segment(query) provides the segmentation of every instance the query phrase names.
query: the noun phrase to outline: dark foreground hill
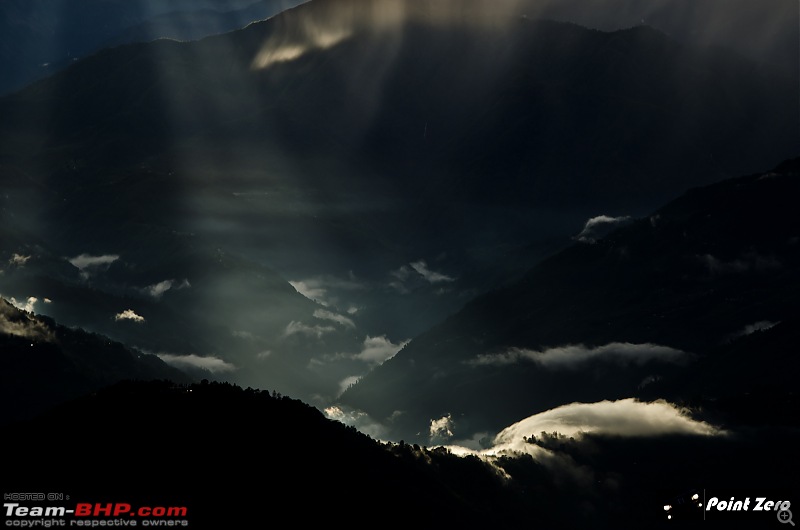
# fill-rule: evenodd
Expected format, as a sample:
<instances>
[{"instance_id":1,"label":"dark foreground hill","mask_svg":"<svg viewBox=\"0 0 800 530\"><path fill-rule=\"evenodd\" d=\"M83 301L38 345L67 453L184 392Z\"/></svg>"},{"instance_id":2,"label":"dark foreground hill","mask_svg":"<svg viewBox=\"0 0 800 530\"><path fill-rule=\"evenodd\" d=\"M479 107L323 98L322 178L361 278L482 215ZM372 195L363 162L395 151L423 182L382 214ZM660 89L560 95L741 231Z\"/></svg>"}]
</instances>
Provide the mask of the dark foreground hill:
<instances>
[{"instance_id":1,"label":"dark foreground hill","mask_svg":"<svg viewBox=\"0 0 800 530\"><path fill-rule=\"evenodd\" d=\"M187 382L191 379L179 370L169 366L156 356L130 349L103 336L58 325L50 318L37 316L17 308L0 297L0 423L5 424L13 420L30 417L66 400L72 399L125 379L139 379L144 380L168 378L181 382Z\"/></svg>"},{"instance_id":2,"label":"dark foreground hill","mask_svg":"<svg viewBox=\"0 0 800 530\"><path fill-rule=\"evenodd\" d=\"M5 461L1 484L5 492L62 492L70 497L55 503L73 509L77 503L126 503L135 508L142 506L187 507L184 515L160 518L193 528L238 528L283 525L288 521L370 528L381 522L430 528L437 526L525 524L548 528L659 528L667 522L662 505L677 494L691 488L752 488L796 495L792 488L797 461L784 459L799 438L792 430L732 433L727 436L673 436L626 438L594 436L567 439L552 433L533 433L528 444L534 454L505 455L490 460L455 456L444 449L382 443L323 416L319 411L288 397L222 383L183 385L157 381L148 383L123 382L49 411L35 420L2 428L5 452L15 457ZM151 522L153 517L123 516L63 517L69 519ZM19 502L26 507L44 503Z\"/></svg>"}]
</instances>

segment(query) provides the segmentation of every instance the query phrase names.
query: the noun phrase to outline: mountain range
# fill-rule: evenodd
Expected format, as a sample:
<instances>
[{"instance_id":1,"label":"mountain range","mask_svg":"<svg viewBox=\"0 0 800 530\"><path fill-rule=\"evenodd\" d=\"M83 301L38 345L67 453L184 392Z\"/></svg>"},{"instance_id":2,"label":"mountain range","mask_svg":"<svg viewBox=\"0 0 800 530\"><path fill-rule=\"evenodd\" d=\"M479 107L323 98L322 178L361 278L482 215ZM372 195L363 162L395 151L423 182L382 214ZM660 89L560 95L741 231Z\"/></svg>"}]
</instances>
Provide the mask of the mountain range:
<instances>
[{"instance_id":1,"label":"mountain range","mask_svg":"<svg viewBox=\"0 0 800 530\"><path fill-rule=\"evenodd\" d=\"M0 156L8 237L4 255L13 270L0 285L5 296L51 298L46 314L149 351L186 359L191 355L220 360L227 376L244 385L260 383L323 405L415 336L455 312L473 297L519 278L532 264L567 245L590 218L640 216L692 186L762 169L794 155L798 142L796 82L784 69L727 50L683 42L645 25L605 32L562 22L535 20L501 10L488 18L475 4L455 2L435 8L426 4L332 0L307 3L240 30L192 42L159 41L115 47L98 53L53 76L0 99ZM111 318L128 308L143 319L121 323ZM12 264L15 255L32 259Z\"/></svg>"},{"instance_id":2,"label":"mountain range","mask_svg":"<svg viewBox=\"0 0 800 530\"><path fill-rule=\"evenodd\" d=\"M800 134L797 5L793 0L654 0L532 1L315 0L299 3L205 0L201 1L13 1L0 4L0 65L8 72L0 101L0 432L13 459L3 468L3 491L64 491L89 502L187 503L192 527L246 526L299 515L285 510L303 498L303 517L315 523L448 525L533 524L549 528L659 528L676 518L700 516L693 495L770 491L794 500L798 316ZM78 483L76 463L103 491ZM41 450L58 433L58 451ZM132 483L152 485L135 494Z\"/></svg>"},{"instance_id":3,"label":"mountain range","mask_svg":"<svg viewBox=\"0 0 800 530\"><path fill-rule=\"evenodd\" d=\"M797 303L800 238L795 200L800 193L799 160L794 158L770 171L693 189L644 218L633 220L601 238L582 237L570 247L539 263L519 281L476 298L456 314L415 339L400 352L343 393L341 402L370 414L377 422L389 422L407 438L427 440L429 424L442 417L453 417L452 437L469 439L477 432L494 432L525 417L566 403L630 397L665 398L687 402L697 398L738 397L767 387L782 399L791 397L798 367L790 348L796 338L791 330L800 310ZM754 342L765 347L756 353Z\"/></svg>"}]
</instances>

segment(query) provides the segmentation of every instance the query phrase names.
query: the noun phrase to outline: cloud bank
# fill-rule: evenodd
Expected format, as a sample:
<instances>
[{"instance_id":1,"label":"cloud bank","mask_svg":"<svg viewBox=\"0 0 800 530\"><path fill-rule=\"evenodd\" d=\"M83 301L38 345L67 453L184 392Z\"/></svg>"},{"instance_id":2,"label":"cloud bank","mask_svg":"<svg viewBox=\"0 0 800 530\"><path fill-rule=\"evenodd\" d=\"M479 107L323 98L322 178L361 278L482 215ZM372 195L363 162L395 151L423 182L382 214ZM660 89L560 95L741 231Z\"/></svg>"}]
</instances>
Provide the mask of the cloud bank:
<instances>
[{"instance_id":1,"label":"cloud bank","mask_svg":"<svg viewBox=\"0 0 800 530\"><path fill-rule=\"evenodd\" d=\"M283 334L283 337L289 337L295 335L303 335L319 339L324 335L336 331L333 326L324 326L318 325L310 326L301 322L291 321L286 327Z\"/></svg>"},{"instance_id":2,"label":"cloud bank","mask_svg":"<svg viewBox=\"0 0 800 530\"><path fill-rule=\"evenodd\" d=\"M387 431L386 427L373 419L365 412L348 408L340 405L326 407L323 411L327 418L356 428L360 431L376 439L380 439L385 438Z\"/></svg>"},{"instance_id":3,"label":"cloud bank","mask_svg":"<svg viewBox=\"0 0 800 530\"><path fill-rule=\"evenodd\" d=\"M631 397L621 400L590 403L572 403L530 416L504 429L496 435L490 448L481 450L458 446L446 446L457 455L471 454L486 457L524 453L539 457L546 456L547 451L524 439L533 436L539 437L543 433L551 435L555 433L568 437L578 438L589 433L629 437L641 437L677 434L704 436L726 435L725 431L705 422L693 419L689 411L666 401L642 402Z\"/></svg>"},{"instance_id":4,"label":"cloud bank","mask_svg":"<svg viewBox=\"0 0 800 530\"><path fill-rule=\"evenodd\" d=\"M555 432L568 436L578 436L583 433L596 433L632 437L674 434L686 434L707 436L722 434L721 430L707 423L692 419L688 411L663 400L648 403L637 401L633 397L616 401L604 401L593 403L574 403L561 406L526 418L504 429L495 437L493 451L525 449L523 437Z\"/></svg>"},{"instance_id":5,"label":"cloud bank","mask_svg":"<svg viewBox=\"0 0 800 530\"><path fill-rule=\"evenodd\" d=\"M456 281L456 278L430 269L425 261L420 259L391 271L389 274L395 279L388 284L402 294L408 293L409 291L405 284L410 281L417 281L421 280L432 285L439 284L450 283Z\"/></svg>"},{"instance_id":6,"label":"cloud bank","mask_svg":"<svg viewBox=\"0 0 800 530\"><path fill-rule=\"evenodd\" d=\"M37 297L30 296L24 302L18 301L13 297L8 299L11 304L21 310L31 313L35 313L35 305L39 302Z\"/></svg>"},{"instance_id":7,"label":"cloud bank","mask_svg":"<svg viewBox=\"0 0 800 530\"><path fill-rule=\"evenodd\" d=\"M404 341L398 344L393 343L385 336L380 336L374 337L368 336L364 339L362 350L352 358L371 364L381 364L392 357L410 342Z\"/></svg>"},{"instance_id":8,"label":"cloud bank","mask_svg":"<svg viewBox=\"0 0 800 530\"><path fill-rule=\"evenodd\" d=\"M168 279L146 287L142 290L147 294L159 300L163 294L172 289L178 290L191 287L190 282L186 279L179 283L172 279Z\"/></svg>"},{"instance_id":9,"label":"cloud bank","mask_svg":"<svg viewBox=\"0 0 800 530\"><path fill-rule=\"evenodd\" d=\"M349 318L327 310L319 309L314 311L313 316L318 319L330 321L338 324L346 328L355 329L355 324L353 320Z\"/></svg>"},{"instance_id":10,"label":"cloud bank","mask_svg":"<svg viewBox=\"0 0 800 530\"><path fill-rule=\"evenodd\" d=\"M121 257L118 255L107 255L93 256L86 254L80 254L80 255L67 260L75 267L82 271L103 266L107 266L116 261Z\"/></svg>"},{"instance_id":11,"label":"cloud bank","mask_svg":"<svg viewBox=\"0 0 800 530\"><path fill-rule=\"evenodd\" d=\"M230 372L236 370L236 366L221 359L213 356L205 357L194 354L186 355L178 355L162 353L156 355L166 363L180 369L193 368L206 370L212 373L221 373Z\"/></svg>"},{"instance_id":12,"label":"cloud bank","mask_svg":"<svg viewBox=\"0 0 800 530\"><path fill-rule=\"evenodd\" d=\"M55 336L45 324L27 315L18 313L7 304L0 302L0 334L9 335L34 340L41 340L51 342L55 340Z\"/></svg>"},{"instance_id":13,"label":"cloud bank","mask_svg":"<svg viewBox=\"0 0 800 530\"><path fill-rule=\"evenodd\" d=\"M434 283L451 282L455 281L455 278L430 270L424 260L420 260L415 262L410 263L410 267L426 280L430 283Z\"/></svg>"},{"instance_id":14,"label":"cloud bank","mask_svg":"<svg viewBox=\"0 0 800 530\"><path fill-rule=\"evenodd\" d=\"M691 356L687 353L670 347L647 343L642 344L622 343L616 342L594 348L579 344L562 346L541 351L518 348L512 348L502 353L480 355L467 363L476 366L502 366L516 364L522 362L532 362L547 368L558 369L574 368L589 361L600 360L626 365L634 364L641 365L651 361L657 361L671 363L681 363L687 361Z\"/></svg>"}]
</instances>

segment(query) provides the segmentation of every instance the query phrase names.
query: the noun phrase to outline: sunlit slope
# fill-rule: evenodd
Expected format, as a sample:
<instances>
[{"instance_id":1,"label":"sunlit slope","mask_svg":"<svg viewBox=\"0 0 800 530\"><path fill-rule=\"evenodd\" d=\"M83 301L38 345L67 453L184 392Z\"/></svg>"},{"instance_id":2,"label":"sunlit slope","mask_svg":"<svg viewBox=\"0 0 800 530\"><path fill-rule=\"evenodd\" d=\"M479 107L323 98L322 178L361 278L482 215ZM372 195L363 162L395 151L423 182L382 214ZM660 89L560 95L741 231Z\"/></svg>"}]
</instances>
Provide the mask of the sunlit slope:
<instances>
[{"instance_id":1,"label":"sunlit slope","mask_svg":"<svg viewBox=\"0 0 800 530\"><path fill-rule=\"evenodd\" d=\"M800 254L796 200L800 192L797 159L770 171L691 190L668 205L598 240L582 241L537 265L519 282L476 299L457 314L417 338L391 359L342 395L342 402L368 412L378 420L391 417L399 430L426 433L429 422L450 413L461 436L498 428L519 418L569 402L638 396L695 399L722 396L747 400L746 393L769 389L769 366L780 365L772 378L777 394L790 389L797 375L797 364L786 339L779 349L763 334L765 352L757 354L758 347L745 348L753 357L742 356L742 346L721 348L727 343L768 328L787 329L776 324L797 319Z\"/></svg>"}]
</instances>

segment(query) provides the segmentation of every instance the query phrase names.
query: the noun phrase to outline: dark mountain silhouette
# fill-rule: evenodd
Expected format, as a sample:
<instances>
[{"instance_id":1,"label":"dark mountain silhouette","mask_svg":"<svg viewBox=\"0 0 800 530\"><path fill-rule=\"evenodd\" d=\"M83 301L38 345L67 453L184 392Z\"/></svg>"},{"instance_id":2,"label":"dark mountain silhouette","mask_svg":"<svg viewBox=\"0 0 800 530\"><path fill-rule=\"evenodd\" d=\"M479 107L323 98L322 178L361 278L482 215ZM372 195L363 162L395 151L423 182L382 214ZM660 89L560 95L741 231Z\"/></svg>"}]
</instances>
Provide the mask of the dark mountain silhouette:
<instances>
[{"instance_id":1,"label":"dark mountain silhouette","mask_svg":"<svg viewBox=\"0 0 800 530\"><path fill-rule=\"evenodd\" d=\"M529 415L574 401L594 401L632 396L666 397L686 399L705 398L747 399L746 394L772 389L777 399L795 401L790 392L799 370L792 349L796 339L786 330L798 315L797 295L800 254L796 201L799 191L798 158L769 171L692 190L648 216L593 242L580 242L535 266L521 281L471 301L460 312L419 337L344 393L342 401L381 419L404 410L402 434L421 431L429 421L449 412L473 432L497 429ZM744 335L787 321L752 338Z\"/></svg>"},{"instance_id":2,"label":"dark mountain silhouette","mask_svg":"<svg viewBox=\"0 0 800 530\"><path fill-rule=\"evenodd\" d=\"M133 379L147 380L168 378L180 382L187 382L191 379L183 372L167 365L157 357L132 350L103 336L58 325L51 319L34 315L16 308L0 297L0 396L2 400L2 423L6 424L13 420L28 418L53 406L122 380Z\"/></svg>"},{"instance_id":3,"label":"dark mountain silhouette","mask_svg":"<svg viewBox=\"0 0 800 530\"><path fill-rule=\"evenodd\" d=\"M511 454L484 460L472 456L458 457L443 448L381 442L334 421L300 401L265 391L212 382L178 385L169 381L122 382L52 409L35 419L0 428L12 458L6 462L2 482L12 492L36 489L68 492L70 500L48 503L73 508L76 503L130 503L132 507L149 506L188 507L185 515L168 519L187 522L192 528L244 527L295 517L316 525L340 521L356 528L373 528L378 520L417 525L535 524L552 528L659 528L667 524L662 505L689 488L738 488L769 483L770 491L797 493L790 474L797 470L797 461L781 459L797 442L797 433L788 429L723 437L680 436L625 438L597 436L565 439L556 433L536 433L528 443L540 447L539 457ZM59 451L44 451L58 432ZM774 465L787 472L773 476ZM81 475L75 473L76 462L80 462Z\"/></svg>"}]
</instances>

